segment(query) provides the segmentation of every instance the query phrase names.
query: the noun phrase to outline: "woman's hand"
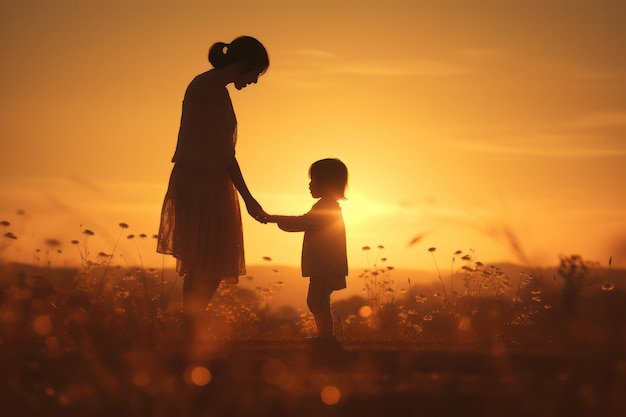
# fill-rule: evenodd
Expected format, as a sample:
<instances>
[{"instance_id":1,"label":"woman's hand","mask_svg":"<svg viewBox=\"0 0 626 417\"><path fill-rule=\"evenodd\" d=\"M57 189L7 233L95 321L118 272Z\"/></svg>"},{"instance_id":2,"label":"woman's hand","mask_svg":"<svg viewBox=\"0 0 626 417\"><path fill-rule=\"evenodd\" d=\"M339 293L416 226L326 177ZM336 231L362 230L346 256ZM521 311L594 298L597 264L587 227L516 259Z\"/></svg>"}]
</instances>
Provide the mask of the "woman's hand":
<instances>
[{"instance_id":1,"label":"woman's hand","mask_svg":"<svg viewBox=\"0 0 626 417\"><path fill-rule=\"evenodd\" d=\"M262 223L267 223L268 214L264 211L259 203L253 199L248 200L250 201L246 201L246 207L249 214L256 220Z\"/></svg>"}]
</instances>

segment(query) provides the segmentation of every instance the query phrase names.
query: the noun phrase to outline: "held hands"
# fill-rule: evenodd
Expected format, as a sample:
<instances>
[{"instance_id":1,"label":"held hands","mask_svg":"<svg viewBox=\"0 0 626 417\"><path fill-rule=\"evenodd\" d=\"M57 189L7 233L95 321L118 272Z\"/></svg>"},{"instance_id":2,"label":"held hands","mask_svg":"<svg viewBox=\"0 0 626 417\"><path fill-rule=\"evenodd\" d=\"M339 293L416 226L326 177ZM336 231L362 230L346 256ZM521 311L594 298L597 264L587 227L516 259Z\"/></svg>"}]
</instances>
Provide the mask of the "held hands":
<instances>
[{"instance_id":1,"label":"held hands","mask_svg":"<svg viewBox=\"0 0 626 417\"><path fill-rule=\"evenodd\" d=\"M246 202L246 207L249 214L256 220L264 224L268 222L269 215L264 211L259 203L256 200L252 199Z\"/></svg>"}]
</instances>

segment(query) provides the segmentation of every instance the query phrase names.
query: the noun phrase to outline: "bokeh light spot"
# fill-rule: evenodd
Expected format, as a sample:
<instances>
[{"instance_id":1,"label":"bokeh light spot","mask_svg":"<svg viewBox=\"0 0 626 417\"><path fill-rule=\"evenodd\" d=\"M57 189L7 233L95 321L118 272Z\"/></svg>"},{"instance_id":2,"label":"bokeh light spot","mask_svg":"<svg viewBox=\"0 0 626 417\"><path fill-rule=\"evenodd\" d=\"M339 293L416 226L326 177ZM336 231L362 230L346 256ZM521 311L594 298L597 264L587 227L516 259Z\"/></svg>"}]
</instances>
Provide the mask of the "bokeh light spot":
<instances>
[{"instance_id":1,"label":"bokeh light spot","mask_svg":"<svg viewBox=\"0 0 626 417\"><path fill-rule=\"evenodd\" d=\"M134 373L133 377L133 381L136 386L141 387L145 387L149 385L151 381L149 374L145 371L138 371Z\"/></svg>"},{"instance_id":2,"label":"bokeh light spot","mask_svg":"<svg viewBox=\"0 0 626 417\"><path fill-rule=\"evenodd\" d=\"M50 336L46 338L45 343L47 348L50 352L54 352L58 350L60 347L60 342L58 338L53 336Z\"/></svg>"},{"instance_id":3,"label":"bokeh light spot","mask_svg":"<svg viewBox=\"0 0 626 417\"><path fill-rule=\"evenodd\" d=\"M327 386L322 389L321 394L321 398L324 403L328 405L334 405L338 403L341 397L341 392L337 387L333 386Z\"/></svg>"},{"instance_id":4,"label":"bokeh light spot","mask_svg":"<svg viewBox=\"0 0 626 417\"><path fill-rule=\"evenodd\" d=\"M359 315L364 318L369 318L372 314L372 308L366 304L359 309Z\"/></svg>"},{"instance_id":5,"label":"bokeh light spot","mask_svg":"<svg viewBox=\"0 0 626 417\"><path fill-rule=\"evenodd\" d=\"M36 333L42 336L49 334L53 329L51 317L47 315L41 315L37 316L33 322L33 328Z\"/></svg>"},{"instance_id":6,"label":"bokeh light spot","mask_svg":"<svg viewBox=\"0 0 626 417\"><path fill-rule=\"evenodd\" d=\"M199 366L192 369L190 376L191 382L196 385L201 386L207 385L211 380L212 376L210 372L207 368Z\"/></svg>"}]
</instances>

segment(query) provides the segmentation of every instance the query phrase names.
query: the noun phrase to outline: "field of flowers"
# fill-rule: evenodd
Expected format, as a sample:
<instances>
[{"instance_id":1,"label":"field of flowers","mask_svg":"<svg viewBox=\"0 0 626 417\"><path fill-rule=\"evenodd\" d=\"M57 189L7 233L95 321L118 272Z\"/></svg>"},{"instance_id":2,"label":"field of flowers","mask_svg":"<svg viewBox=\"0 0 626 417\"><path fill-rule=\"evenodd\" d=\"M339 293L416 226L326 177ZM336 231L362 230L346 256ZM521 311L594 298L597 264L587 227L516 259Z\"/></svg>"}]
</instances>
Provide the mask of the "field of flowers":
<instances>
[{"instance_id":1,"label":"field of flowers","mask_svg":"<svg viewBox=\"0 0 626 417\"><path fill-rule=\"evenodd\" d=\"M0 261L0 365L2 372L0 403L5 416L139 415L143 416L396 415L541 416L626 415L626 314L625 271L590 262L577 255L563 256L555 268L512 274L497 266L482 264L471 251L440 255L452 261L449 273L441 274L437 248L428 248L438 272L431 281L399 279L377 248L362 247L369 266L358 275L362 295L334 302L333 309L341 348L321 348L305 340L316 333L311 314L282 304L279 296L286 283L268 276L247 279L264 285L223 285L207 309L212 318L206 332L191 346L181 336L180 280L170 271L126 264L116 245L107 253L92 254L89 242L95 232L83 228L81 238L71 242L80 257L80 267L66 268L54 264L55 242L33 254L33 264ZM7 221L2 250L18 241ZM126 234L128 225L120 223L120 239L150 239L145 235Z\"/></svg>"}]
</instances>

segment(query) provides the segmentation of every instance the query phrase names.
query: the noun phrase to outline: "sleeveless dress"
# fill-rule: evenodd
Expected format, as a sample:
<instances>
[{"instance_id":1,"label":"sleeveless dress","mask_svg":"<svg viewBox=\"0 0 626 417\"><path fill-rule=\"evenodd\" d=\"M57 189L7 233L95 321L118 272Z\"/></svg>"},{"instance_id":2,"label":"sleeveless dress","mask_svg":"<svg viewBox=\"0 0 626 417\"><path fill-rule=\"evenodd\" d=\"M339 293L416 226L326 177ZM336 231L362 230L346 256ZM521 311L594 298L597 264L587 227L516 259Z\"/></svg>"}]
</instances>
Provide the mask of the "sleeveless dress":
<instances>
[{"instance_id":1,"label":"sleeveless dress","mask_svg":"<svg viewBox=\"0 0 626 417\"><path fill-rule=\"evenodd\" d=\"M237 123L228 90L217 82L215 74L212 70L198 76L188 85L183 102L181 121L176 150L172 159L174 163L162 208L156 252L175 256L177 260L177 272L182 276L191 274L194 278L218 282L225 278L237 279L239 275L245 274L245 265L242 226L238 194L226 170L235 160L236 129Z\"/></svg>"}]
</instances>

